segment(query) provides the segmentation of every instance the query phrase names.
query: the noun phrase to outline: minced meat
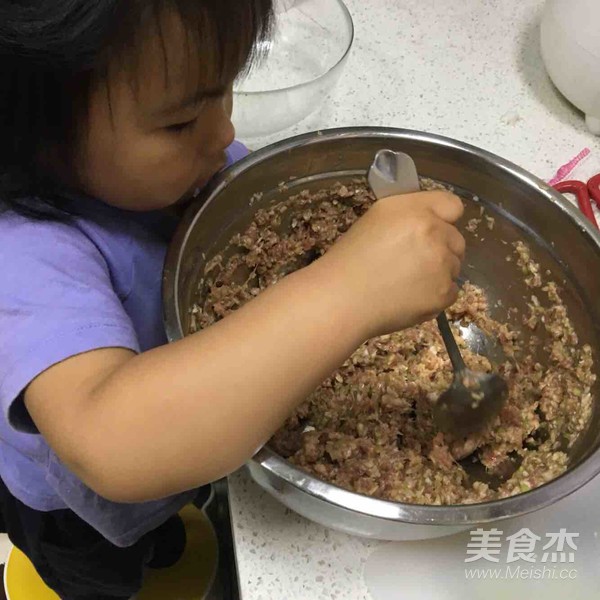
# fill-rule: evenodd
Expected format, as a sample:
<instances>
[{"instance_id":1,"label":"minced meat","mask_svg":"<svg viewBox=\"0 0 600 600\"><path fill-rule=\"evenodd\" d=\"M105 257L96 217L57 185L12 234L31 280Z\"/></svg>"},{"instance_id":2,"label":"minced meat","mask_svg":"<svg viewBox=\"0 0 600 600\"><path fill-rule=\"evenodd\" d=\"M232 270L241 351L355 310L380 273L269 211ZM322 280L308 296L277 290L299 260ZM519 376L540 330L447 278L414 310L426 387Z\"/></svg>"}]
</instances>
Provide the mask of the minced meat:
<instances>
[{"instance_id":1,"label":"minced meat","mask_svg":"<svg viewBox=\"0 0 600 600\"><path fill-rule=\"evenodd\" d=\"M491 372L490 360L471 351L460 336L458 325L473 323L500 343L506 360L495 367L507 381L510 394L499 416L483 431L465 438L455 438L437 431L430 408L452 382L452 368L435 321L366 342L294 412L269 443L274 450L294 464L324 480L356 492L393 501L438 505L482 502L525 492L556 478L567 469L567 451L589 423L592 410L593 360L590 346L580 345L555 282L545 282L526 244L517 243L508 258L518 266L532 292L528 313L522 316L523 325L534 333L543 329L550 340L542 365L535 342L525 343L518 329L490 318L485 292L472 284L464 284L457 303L448 311L468 368ZM258 213L250 226L232 239L226 253L210 260L199 283L197 302L191 313L191 332L210 326L290 273L311 263L325 252L375 201L363 179L314 193L305 191ZM490 475L498 475L500 483L496 485L470 477L464 461L478 461ZM425 188L441 188L441 184L424 179ZM466 227L473 231L480 223L474 219ZM488 228L493 229L493 219L488 219Z\"/></svg>"}]
</instances>

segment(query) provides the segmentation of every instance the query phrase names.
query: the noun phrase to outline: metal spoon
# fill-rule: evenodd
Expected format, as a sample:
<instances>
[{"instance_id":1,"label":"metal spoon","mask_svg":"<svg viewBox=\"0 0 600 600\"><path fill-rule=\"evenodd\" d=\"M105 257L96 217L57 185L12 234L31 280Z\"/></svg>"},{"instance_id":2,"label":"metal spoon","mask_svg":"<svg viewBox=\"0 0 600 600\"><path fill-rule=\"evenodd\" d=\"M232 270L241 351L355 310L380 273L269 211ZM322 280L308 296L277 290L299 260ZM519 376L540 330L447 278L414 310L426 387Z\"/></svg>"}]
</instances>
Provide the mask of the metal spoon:
<instances>
[{"instance_id":1,"label":"metal spoon","mask_svg":"<svg viewBox=\"0 0 600 600\"><path fill-rule=\"evenodd\" d=\"M486 374L468 369L465 364L446 316L443 312L437 317L437 322L454 370L454 379L450 388L444 392L433 406L433 414L436 424L441 431L455 435L465 436L483 428L499 413L505 403L508 392L508 386L502 377L495 373Z\"/></svg>"},{"instance_id":2,"label":"metal spoon","mask_svg":"<svg viewBox=\"0 0 600 600\"><path fill-rule=\"evenodd\" d=\"M450 388L442 394L433 407L433 416L436 424L440 431L457 436L465 436L483 428L499 413L505 402L508 392L508 386L500 375L493 373L489 374L477 372L467 369L445 313L441 313L436 319L454 370L454 379ZM420 183L415 163L407 154L384 150L377 153L368 175L369 185L378 199L388 196L420 191Z\"/></svg>"},{"instance_id":3,"label":"metal spoon","mask_svg":"<svg viewBox=\"0 0 600 600\"><path fill-rule=\"evenodd\" d=\"M473 322L465 324L459 323L460 335L465 341L471 351L479 355L486 357L494 368L501 364L504 364L509 358L506 354L502 346L495 337L491 337L487 334Z\"/></svg>"}]
</instances>

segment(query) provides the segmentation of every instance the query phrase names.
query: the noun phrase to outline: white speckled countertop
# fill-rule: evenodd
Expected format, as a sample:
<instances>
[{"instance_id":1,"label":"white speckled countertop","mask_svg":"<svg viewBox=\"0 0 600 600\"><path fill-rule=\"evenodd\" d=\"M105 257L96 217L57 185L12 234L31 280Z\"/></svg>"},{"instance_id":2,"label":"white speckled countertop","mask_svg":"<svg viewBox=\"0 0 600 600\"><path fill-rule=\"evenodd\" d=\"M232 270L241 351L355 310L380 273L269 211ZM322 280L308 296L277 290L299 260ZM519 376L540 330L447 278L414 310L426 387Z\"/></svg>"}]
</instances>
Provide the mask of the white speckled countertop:
<instances>
[{"instance_id":1,"label":"white speckled countertop","mask_svg":"<svg viewBox=\"0 0 600 600\"><path fill-rule=\"evenodd\" d=\"M357 41L342 80L325 107L295 127L268 139L252 140L254 148L299 133L323 128L362 125L403 127L437 133L466 141L502 156L547 179L563 164L587 146L600 161L600 139L587 132L581 114L562 98L549 81L540 57L538 30L541 0L346 0L355 20ZM329 531L289 512L257 487L244 472L230 477L233 526L243 600L314 600L318 599L371 600L361 572L365 561L380 544Z\"/></svg>"}]
</instances>

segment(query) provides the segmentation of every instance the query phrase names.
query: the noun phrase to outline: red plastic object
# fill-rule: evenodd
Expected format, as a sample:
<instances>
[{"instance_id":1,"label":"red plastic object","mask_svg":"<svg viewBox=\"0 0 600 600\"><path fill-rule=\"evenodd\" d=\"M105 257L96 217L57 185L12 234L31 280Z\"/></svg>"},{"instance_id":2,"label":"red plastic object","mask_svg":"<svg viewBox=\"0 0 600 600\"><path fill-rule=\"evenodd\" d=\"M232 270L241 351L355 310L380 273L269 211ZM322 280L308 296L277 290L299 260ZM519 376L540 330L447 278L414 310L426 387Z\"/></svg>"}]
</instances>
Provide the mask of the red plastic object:
<instances>
[{"instance_id":1,"label":"red plastic object","mask_svg":"<svg viewBox=\"0 0 600 600\"><path fill-rule=\"evenodd\" d=\"M592 198L600 209L600 174L591 179L587 185L581 181L571 180L559 183L554 186L556 190L562 193L570 193L575 195L577 199L578 205L581 211L596 228L600 229L594 214L591 202Z\"/></svg>"},{"instance_id":2,"label":"red plastic object","mask_svg":"<svg viewBox=\"0 0 600 600\"><path fill-rule=\"evenodd\" d=\"M588 190L591 197L596 204L600 210L600 173L590 179L588 183Z\"/></svg>"}]
</instances>

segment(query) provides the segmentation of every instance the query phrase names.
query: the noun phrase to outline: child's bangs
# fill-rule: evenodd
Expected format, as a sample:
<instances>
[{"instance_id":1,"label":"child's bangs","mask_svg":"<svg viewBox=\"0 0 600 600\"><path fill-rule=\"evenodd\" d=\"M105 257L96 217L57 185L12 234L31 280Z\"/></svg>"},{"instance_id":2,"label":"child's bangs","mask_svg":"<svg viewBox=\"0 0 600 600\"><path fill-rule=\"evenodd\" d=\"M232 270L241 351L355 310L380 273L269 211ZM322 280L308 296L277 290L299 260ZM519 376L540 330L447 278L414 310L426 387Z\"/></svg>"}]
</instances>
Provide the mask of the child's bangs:
<instances>
[{"instance_id":1,"label":"child's bangs","mask_svg":"<svg viewBox=\"0 0 600 600\"><path fill-rule=\"evenodd\" d=\"M200 88L217 89L228 85L247 69L260 54L260 43L270 35L272 20L272 0L136 0L124 3L122 18L117 20L122 25L110 53L121 61L125 55L136 63L140 60L139 52L149 32L158 34L164 60L166 86L169 80L169 44L173 43L173 36L166 32L171 31L174 16L182 35L175 41L182 44L191 78Z\"/></svg>"}]
</instances>

